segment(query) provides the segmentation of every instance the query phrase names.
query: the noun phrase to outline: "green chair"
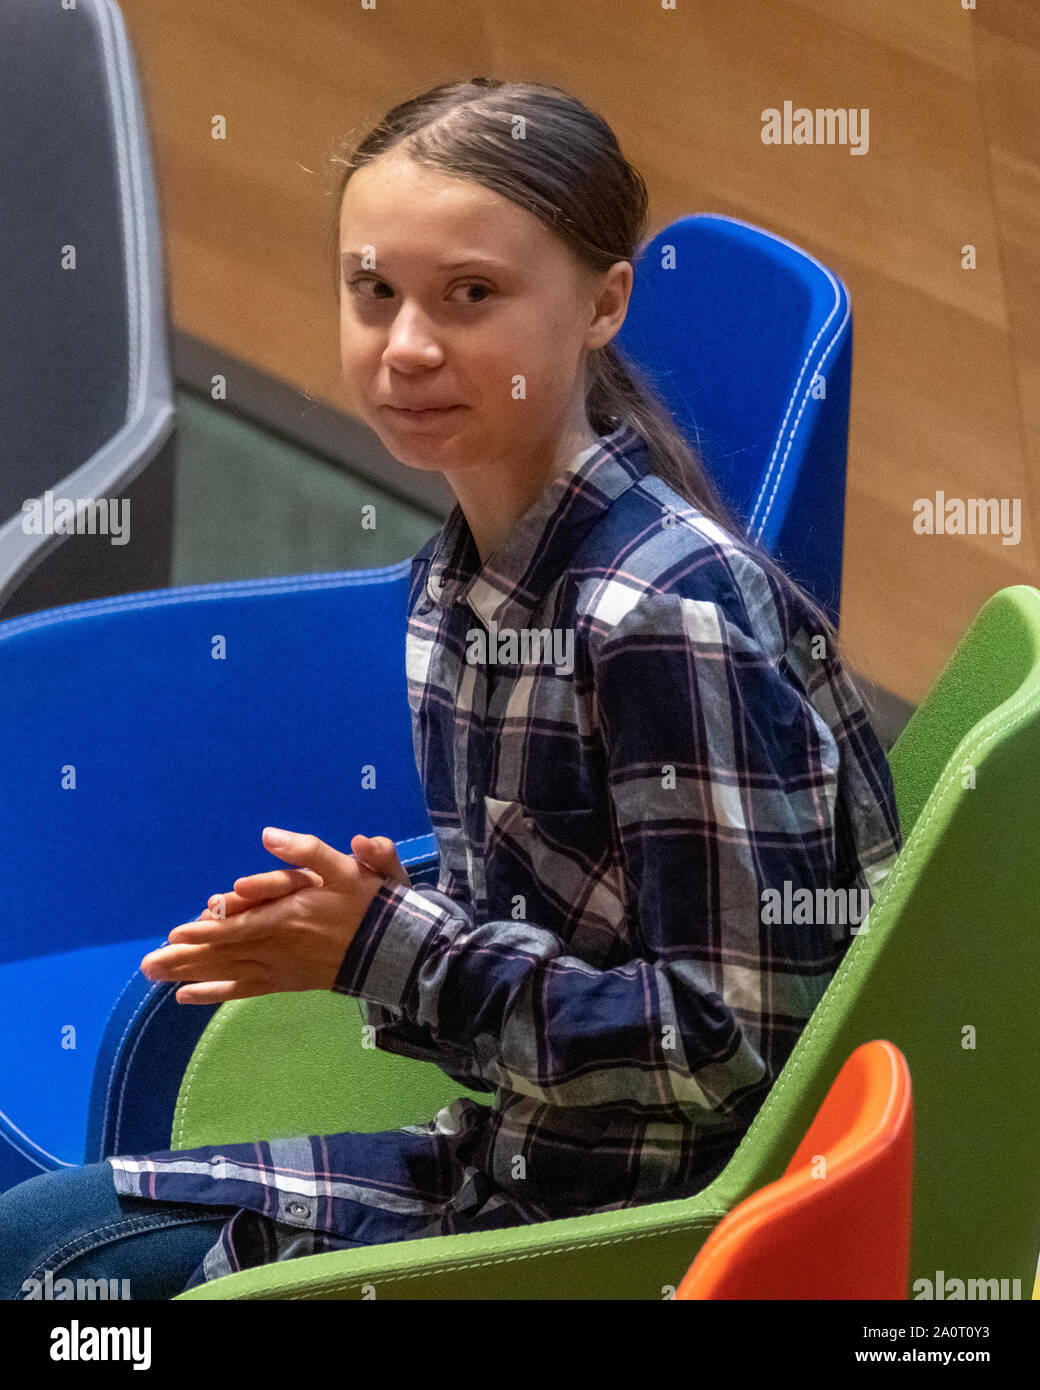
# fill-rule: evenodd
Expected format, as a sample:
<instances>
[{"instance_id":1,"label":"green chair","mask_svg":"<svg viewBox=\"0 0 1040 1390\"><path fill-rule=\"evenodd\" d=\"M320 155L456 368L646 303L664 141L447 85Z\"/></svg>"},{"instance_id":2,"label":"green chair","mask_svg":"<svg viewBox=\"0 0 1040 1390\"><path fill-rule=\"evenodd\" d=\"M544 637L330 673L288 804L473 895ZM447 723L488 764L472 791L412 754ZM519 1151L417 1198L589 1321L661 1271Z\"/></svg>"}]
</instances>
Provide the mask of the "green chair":
<instances>
[{"instance_id":1,"label":"green chair","mask_svg":"<svg viewBox=\"0 0 1040 1390\"><path fill-rule=\"evenodd\" d=\"M1018 1279L1025 1299L1030 1298L1040 1239L1040 1030L1036 1025L1040 977L1040 589L1018 585L998 592L984 606L890 754L904 839L904 851L730 1164L703 1191L691 1197L505 1230L413 1240L304 1257L236 1273L177 1296L198 1299L653 1299L670 1298L708 1236L735 1206L783 1174L847 1058L861 1044L884 1037L903 1052L914 1078L915 1126L910 1298L931 1293L918 1280ZM318 991L231 1002L220 1007L197 1045L180 1090L171 1143L174 1148L280 1136L385 1129L428 1120L461 1089L434 1066L364 1049L359 1001Z\"/></svg>"}]
</instances>

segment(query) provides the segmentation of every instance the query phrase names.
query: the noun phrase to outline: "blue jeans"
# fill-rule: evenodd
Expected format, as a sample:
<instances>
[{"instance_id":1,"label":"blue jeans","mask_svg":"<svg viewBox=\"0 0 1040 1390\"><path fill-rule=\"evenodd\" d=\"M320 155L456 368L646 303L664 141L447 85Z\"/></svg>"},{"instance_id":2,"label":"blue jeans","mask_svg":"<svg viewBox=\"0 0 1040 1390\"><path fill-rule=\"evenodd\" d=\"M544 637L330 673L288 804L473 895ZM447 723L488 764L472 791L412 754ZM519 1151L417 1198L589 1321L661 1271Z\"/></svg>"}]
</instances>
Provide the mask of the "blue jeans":
<instances>
[{"instance_id":1,"label":"blue jeans","mask_svg":"<svg viewBox=\"0 0 1040 1390\"><path fill-rule=\"evenodd\" d=\"M29 1279L37 1280L42 1287L36 1297L46 1297L45 1271L52 1271L52 1285L61 1280L117 1280L112 1297L125 1293L133 1300L169 1300L180 1292L237 1207L163 1202L126 1196L115 1191L111 1164L103 1162L43 1173L0 1193L0 1300L24 1300L33 1286L23 1287ZM81 1293L74 1282L75 1296L55 1290L54 1296L97 1297L96 1290Z\"/></svg>"}]
</instances>

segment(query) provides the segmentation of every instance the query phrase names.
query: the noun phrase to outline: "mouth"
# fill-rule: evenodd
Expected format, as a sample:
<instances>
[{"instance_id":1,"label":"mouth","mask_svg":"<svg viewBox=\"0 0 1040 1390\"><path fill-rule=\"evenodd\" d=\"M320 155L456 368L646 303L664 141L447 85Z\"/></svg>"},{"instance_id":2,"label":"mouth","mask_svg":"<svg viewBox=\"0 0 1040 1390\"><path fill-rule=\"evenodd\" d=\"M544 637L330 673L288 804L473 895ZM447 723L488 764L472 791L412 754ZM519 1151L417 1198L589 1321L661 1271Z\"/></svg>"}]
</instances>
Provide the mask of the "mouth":
<instances>
[{"instance_id":1,"label":"mouth","mask_svg":"<svg viewBox=\"0 0 1040 1390\"><path fill-rule=\"evenodd\" d=\"M438 425L447 424L461 414L467 406L442 406L435 410L404 410L397 406L384 406L394 425L403 425L408 431L428 425Z\"/></svg>"},{"instance_id":2,"label":"mouth","mask_svg":"<svg viewBox=\"0 0 1040 1390\"><path fill-rule=\"evenodd\" d=\"M382 407L400 419L418 422L446 417L465 408L461 405L457 405L435 408L428 408L416 410L389 406Z\"/></svg>"}]
</instances>

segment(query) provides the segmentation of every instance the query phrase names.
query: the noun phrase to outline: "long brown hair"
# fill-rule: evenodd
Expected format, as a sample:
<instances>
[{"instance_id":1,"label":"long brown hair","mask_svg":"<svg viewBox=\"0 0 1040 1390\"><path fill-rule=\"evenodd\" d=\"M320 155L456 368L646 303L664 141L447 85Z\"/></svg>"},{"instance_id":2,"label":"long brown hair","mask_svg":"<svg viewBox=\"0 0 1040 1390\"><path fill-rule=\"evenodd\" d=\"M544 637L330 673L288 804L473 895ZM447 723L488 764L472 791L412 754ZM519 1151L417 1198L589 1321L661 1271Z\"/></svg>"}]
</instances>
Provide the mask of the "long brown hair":
<instances>
[{"instance_id":1,"label":"long brown hair","mask_svg":"<svg viewBox=\"0 0 1040 1390\"><path fill-rule=\"evenodd\" d=\"M481 79L439 84L395 106L370 131L331 158L344 172L338 184L332 246L336 294L340 295L339 212L352 173L407 141L406 154L419 165L455 177L467 177L529 211L566 242L580 263L598 273L620 260L634 261L644 236L648 207L648 192L640 173L627 161L608 122L558 86L535 83ZM774 580L780 589L791 585L815 619L830 657L838 656L837 632L825 611L745 530L723 501L699 453L678 428L668 408L644 373L610 343L588 353L585 381L586 413L595 433L609 434L626 421L648 444L652 470L679 495L731 535ZM520 117L525 121L524 139L512 137Z\"/></svg>"}]
</instances>

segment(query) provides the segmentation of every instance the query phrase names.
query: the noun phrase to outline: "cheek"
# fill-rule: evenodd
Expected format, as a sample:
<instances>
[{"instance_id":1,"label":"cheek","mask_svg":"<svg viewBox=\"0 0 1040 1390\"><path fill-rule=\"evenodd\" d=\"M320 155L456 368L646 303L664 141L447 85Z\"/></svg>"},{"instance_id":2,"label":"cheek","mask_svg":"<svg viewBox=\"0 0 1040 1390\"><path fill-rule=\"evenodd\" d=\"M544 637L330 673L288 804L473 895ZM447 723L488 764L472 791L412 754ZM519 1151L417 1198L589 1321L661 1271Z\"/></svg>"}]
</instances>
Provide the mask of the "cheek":
<instances>
[{"instance_id":1,"label":"cheek","mask_svg":"<svg viewBox=\"0 0 1040 1390\"><path fill-rule=\"evenodd\" d=\"M530 320L490 334L479 343L466 344L466 374L470 380L480 383L482 392L514 408L521 409L530 402L551 398L560 387L558 382L560 351L554 336L563 326ZM526 401L521 396L521 390L526 394Z\"/></svg>"}]
</instances>

